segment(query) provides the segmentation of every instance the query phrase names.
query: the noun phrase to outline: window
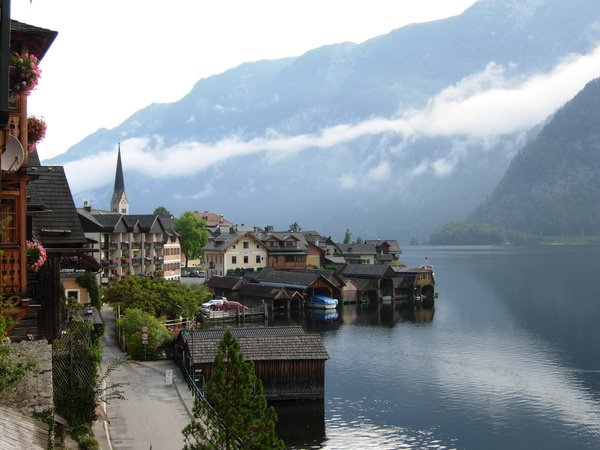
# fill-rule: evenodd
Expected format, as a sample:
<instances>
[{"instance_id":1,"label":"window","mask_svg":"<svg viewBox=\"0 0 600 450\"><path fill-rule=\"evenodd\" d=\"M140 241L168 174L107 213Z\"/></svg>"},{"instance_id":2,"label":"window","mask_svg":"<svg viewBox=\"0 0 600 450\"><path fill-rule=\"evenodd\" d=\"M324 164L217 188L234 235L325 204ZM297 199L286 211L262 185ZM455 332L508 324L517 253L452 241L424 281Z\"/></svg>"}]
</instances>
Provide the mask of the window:
<instances>
[{"instance_id":1,"label":"window","mask_svg":"<svg viewBox=\"0 0 600 450\"><path fill-rule=\"evenodd\" d=\"M249 256L244 256L243 258L244 264L247 264L249 260L248 257Z\"/></svg>"},{"instance_id":2,"label":"window","mask_svg":"<svg viewBox=\"0 0 600 450\"><path fill-rule=\"evenodd\" d=\"M261 261L261 257L260 255L256 255L256 263L260 263Z\"/></svg>"},{"instance_id":3,"label":"window","mask_svg":"<svg viewBox=\"0 0 600 450\"><path fill-rule=\"evenodd\" d=\"M0 230L1 242L4 244L17 244L17 222L18 224L16 199L10 199L4 198L0 200L0 219L4 227Z\"/></svg>"},{"instance_id":4,"label":"window","mask_svg":"<svg viewBox=\"0 0 600 450\"><path fill-rule=\"evenodd\" d=\"M237 256L232 256L232 264L236 264L237 262Z\"/></svg>"},{"instance_id":5,"label":"window","mask_svg":"<svg viewBox=\"0 0 600 450\"><path fill-rule=\"evenodd\" d=\"M249 247L249 243L248 241L244 241L243 243L243 247L244 249L248 249Z\"/></svg>"},{"instance_id":6,"label":"window","mask_svg":"<svg viewBox=\"0 0 600 450\"><path fill-rule=\"evenodd\" d=\"M78 304L80 301L80 290L70 289L66 289L65 292L67 299L72 299L76 301Z\"/></svg>"}]
</instances>

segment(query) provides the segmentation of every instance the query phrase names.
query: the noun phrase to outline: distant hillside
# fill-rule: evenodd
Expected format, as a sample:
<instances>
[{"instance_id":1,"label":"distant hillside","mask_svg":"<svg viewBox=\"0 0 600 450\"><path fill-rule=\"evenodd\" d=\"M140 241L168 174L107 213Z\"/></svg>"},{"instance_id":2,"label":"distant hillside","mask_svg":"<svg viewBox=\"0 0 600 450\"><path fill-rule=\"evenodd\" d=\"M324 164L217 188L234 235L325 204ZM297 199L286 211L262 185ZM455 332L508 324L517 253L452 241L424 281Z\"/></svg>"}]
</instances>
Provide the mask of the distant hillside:
<instances>
[{"instance_id":1,"label":"distant hillside","mask_svg":"<svg viewBox=\"0 0 600 450\"><path fill-rule=\"evenodd\" d=\"M495 187L524 140L527 129L474 137L462 128L439 132L450 124L461 124L462 112L433 117L434 99L443 92L449 106L496 86L513 85L530 77L549 72L570 55L588 53L600 43L600 9L596 0L480 0L458 17L407 26L358 45L345 43L318 48L298 57L248 63L198 82L187 96L172 104L153 104L139 111L115 128L98 130L60 156L43 163L64 165L68 177L72 171L86 172L74 163L110 152L116 156L116 142L121 142L127 195L134 213L149 213L161 204L177 215L187 210L216 210L235 222L281 228L293 223L341 238L348 227L356 237L397 239L406 242L413 236L423 239L438 224L467 217ZM77 186L73 193L77 205L88 199L96 208L108 207L114 180L108 178L103 186ZM401 130L378 127L382 121L406 121ZM422 112L413 123L406 120L414 111ZM482 114L465 114L466 121ZM346 132L352 137L335 140Z\"/></svg>"},{"instance_id":2,"label":"distant hillside","mask_svg":"<svg viewBox=\"0 0 600 450\"><path fill-rule=\"evenodd\" d=\"M594 79L579 94L561 108L535 138L528 143L516 156L488 201L481 205L472 216L472 220L540 236L561 236L600 235L600 79Z\"/></svg>"}]
</instances>

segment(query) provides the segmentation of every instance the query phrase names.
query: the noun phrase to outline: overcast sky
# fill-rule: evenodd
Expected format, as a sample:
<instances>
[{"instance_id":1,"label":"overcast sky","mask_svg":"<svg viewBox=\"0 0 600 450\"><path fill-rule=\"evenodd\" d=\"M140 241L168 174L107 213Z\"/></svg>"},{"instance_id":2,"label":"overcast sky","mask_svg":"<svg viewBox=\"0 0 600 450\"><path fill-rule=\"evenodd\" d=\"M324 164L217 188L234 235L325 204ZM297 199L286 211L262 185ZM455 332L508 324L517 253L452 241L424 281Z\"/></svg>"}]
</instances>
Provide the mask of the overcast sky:
<instances>
[{"instance_id":1,"label":"overcast sky","mask_svg":"<svg viewBox=\"0 0 600 450\"><path fill-rule=\"evenodd\" d=\"M136 111L152 103L174 102L187 94L198 80L224 71L244 62L300 55L309 50L323 45L347 41L359 43L410 23L423 22L460 14L475 0L223 0L217 1L183 0L106 0L99 2L68 0L12 0L12 19L59 32L58 37L41 63L42 75L40 83L29 99L29 114L43 116L49 126L46 139L37 146L40 157L46 159L64 152L97 129L115 127Z\"/></svg>"}]
</instances>

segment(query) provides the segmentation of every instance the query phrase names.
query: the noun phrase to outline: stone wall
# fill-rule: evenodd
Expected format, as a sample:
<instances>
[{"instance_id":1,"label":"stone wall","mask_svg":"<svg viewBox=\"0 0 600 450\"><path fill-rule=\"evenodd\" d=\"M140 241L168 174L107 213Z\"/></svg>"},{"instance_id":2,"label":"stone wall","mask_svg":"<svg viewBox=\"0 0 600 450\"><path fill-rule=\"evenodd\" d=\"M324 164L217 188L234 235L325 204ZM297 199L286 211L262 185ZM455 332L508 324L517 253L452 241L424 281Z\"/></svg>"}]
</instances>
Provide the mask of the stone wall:
<instances>
[{"instance_id":1,"label":"stone wall","mask_svg":"<svg viewBox=\"0 0 600 450\"><path fill-rule=\"evenodd\" d=\"M0 395L0 405L8 406L27 416L31 416L35 414L41 414L53 409L52 351L52 346L45 339L36 341L24 341L9 344L12 348L16 360L21 362L34 361L35 367L32 371L28 372L25 378L14 386L11 390Z\"/></svg>"}]
</instances>

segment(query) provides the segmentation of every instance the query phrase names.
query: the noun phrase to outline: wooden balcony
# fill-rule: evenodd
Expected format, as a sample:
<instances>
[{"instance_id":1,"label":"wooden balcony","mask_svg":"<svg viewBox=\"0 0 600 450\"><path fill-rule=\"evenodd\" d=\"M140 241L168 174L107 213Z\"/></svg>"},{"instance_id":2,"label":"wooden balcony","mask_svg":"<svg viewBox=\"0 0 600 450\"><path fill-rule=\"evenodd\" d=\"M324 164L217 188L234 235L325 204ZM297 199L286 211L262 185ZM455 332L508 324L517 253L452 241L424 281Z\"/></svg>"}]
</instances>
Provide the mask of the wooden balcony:
<instances>
[{"instance_id":1,"label":"wooden balcony","mask_svg":"<svg viewBox=\"0 0 600 450\"><path fill-rule=\"evenodd\" d=\"M19 248L6 248L0 258L0 271L2 278L2 288L6 296L9 296L15 294L22 294L24 286L21 286L21 252Z\"/></svg>"}]
</instances>

